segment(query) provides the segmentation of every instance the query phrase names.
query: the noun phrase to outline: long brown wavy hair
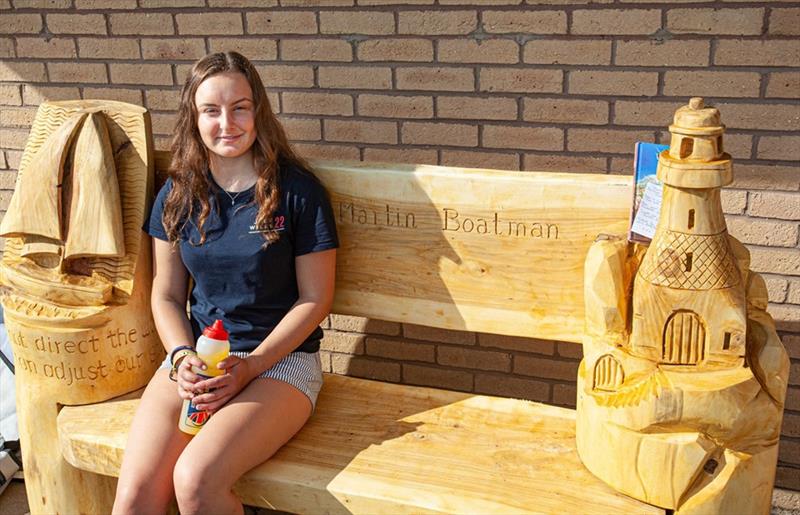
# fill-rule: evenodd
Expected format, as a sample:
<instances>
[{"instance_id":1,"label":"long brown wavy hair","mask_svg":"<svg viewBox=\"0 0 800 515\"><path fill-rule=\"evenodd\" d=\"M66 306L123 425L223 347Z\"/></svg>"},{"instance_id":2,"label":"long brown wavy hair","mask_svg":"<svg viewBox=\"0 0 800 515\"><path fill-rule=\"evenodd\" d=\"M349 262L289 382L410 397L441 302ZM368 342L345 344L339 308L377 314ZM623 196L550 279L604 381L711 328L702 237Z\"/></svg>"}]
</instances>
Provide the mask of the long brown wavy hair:
<instances>
[{"instance_id":1,"label":"long brown wavy hair","mask_svg":"<svg viewBox=\"0 0 800 515\"><path fill-rule=\"evenodd\" d=\"M204 226L211 212L209 193L212 189L209 167L209 151L202 141L197 124L198 114L195 103L195 94L200 84L208 78L219 73L232 72L241 73L247 80L252 91L255 114L256 138L252 147L254 163L258 176L255 186L255 201L258 207L255 223L259 227L271 227L272 217L279 204L280 195L278 179L281 167L296 167L304 171L311 172L308 164L292 150L283 128L273 112L262 81L257 71L248 59L236 52L221 52L205 56L194 64L183 86L174 137L171 146L172 157L168 173L174 186L165 200L162 221L170 243L177 244L183 225L191 221L195 223L200 234L199 246L207 240ZM277 240L278 236L273 230L264 233L267 243Z\"/></svg>"}]
</instances>

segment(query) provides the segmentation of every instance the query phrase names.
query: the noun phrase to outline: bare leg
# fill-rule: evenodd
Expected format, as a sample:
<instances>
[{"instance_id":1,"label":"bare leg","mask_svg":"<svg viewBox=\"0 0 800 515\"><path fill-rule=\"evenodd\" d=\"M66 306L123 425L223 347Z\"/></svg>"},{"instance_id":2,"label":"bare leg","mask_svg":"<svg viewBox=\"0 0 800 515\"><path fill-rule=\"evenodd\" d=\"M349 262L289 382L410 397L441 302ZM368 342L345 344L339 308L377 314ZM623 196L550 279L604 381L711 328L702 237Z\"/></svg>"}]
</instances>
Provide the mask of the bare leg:
<instances>
[{"instance_id":1,"label":"bare leg","mask_svg":"<svg viewBox=\"0 0 800 515\"><path fill-rule=\"evenodd\" d=\"M233 484L247 471L268 459L304 425L311 413L311 403L305 395L295 388L285 383L271 379L260 378L253 381L209 420L201 431L188 445L175 466L174 478L175 490L181 515L200 513L242 514L242 504L232 492Z\"/></svg>"},{"instance_id":2,"label":"bare leg","mask_svg":"<svg viewBox=\"0 0 800 515\"><path fill-rule=\"evenodd\" d=\"M181 432L177 426L182 401L178 395L176 383L168 379L168 370L158 370L146 388L132 423L121 468L113 510L114 515L129 513L134 514L162 514L166 512L173 497L173 468L180 455L190 440L190 436Z\"/></svg>"}]
</instances>

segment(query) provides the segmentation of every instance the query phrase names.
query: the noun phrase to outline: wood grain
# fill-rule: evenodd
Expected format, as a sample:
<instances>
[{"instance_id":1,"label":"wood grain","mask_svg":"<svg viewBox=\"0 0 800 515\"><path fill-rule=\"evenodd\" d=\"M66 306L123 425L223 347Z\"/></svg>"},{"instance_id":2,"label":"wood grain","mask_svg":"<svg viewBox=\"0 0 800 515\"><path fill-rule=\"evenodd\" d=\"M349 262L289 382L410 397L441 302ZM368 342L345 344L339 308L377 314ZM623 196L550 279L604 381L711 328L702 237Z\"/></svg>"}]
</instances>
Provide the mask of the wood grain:
<instances>
[{"instance_id":1,"label":"wood grain","mask_svg":"<svg viewBox=\"0 0 800 515\"><path fill-rule=\"evenodd\" d=\"M327 374L316 412L304 429L271 459L246 474L234 488L244 503L300 513L637 513L664 513L657 509L617 493L595 478L580 463L575 448L573 411L531 402L390 384ZM107 475L118 474L130 419L138 401L128 400L100 405L65 407L58 418L61 450L68 461L77 467Z\"/></svg>"}]
</instances>

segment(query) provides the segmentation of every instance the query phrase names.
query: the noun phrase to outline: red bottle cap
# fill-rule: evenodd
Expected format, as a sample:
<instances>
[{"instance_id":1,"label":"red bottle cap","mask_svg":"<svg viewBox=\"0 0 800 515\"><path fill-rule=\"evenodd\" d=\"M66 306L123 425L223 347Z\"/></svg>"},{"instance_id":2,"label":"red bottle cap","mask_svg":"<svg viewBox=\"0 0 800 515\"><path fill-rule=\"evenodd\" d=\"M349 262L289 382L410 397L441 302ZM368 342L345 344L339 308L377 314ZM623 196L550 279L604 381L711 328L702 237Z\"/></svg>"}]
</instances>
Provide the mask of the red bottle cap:
<instances>
[{"instance_id":1,"label":"red bottle cap","mask_svg":"<svg viewBox=\"0 0 800 515\"><path fill-rule=\"evenodd\" d=\"M211 326L204 328L203 335L209 338L222 341L226 341L228 338L228 333L225 329L222 321L217 319Z\"/></svg>"}]
</instances>

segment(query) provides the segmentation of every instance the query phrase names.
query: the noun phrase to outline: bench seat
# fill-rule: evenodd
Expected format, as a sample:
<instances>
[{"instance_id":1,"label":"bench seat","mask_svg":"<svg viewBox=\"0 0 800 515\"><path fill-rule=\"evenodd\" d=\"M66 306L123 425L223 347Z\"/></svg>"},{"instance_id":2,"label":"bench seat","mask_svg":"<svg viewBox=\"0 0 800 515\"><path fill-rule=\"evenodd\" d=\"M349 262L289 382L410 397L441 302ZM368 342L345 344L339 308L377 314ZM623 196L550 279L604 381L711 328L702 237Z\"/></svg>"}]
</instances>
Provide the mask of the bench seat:
<instances>
[{"instance_id":1,"label":"bench seat","mask_svg":"<svg viewBox=\"0 0 800 515\"><path fill-rule=\"evenodd\" d=\"M585 469L575 449L575 411L532 402L364 380L328 374L314 415L304 429L270 460L247 473L234 488L245 504L299 513L503 513L526 512L553 513L661 513L665 511L616 493ZM118 476L130 420L139 401L135 398L92 405L64 407L57 418L61 454L75 467L105 475Z\"/></svg>"}]
</instances>

